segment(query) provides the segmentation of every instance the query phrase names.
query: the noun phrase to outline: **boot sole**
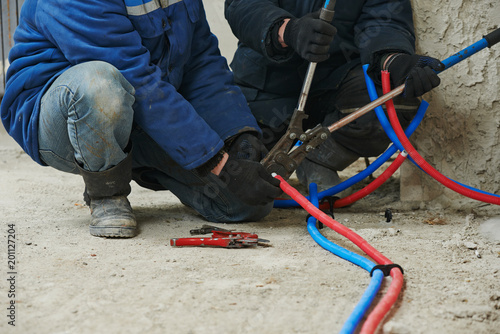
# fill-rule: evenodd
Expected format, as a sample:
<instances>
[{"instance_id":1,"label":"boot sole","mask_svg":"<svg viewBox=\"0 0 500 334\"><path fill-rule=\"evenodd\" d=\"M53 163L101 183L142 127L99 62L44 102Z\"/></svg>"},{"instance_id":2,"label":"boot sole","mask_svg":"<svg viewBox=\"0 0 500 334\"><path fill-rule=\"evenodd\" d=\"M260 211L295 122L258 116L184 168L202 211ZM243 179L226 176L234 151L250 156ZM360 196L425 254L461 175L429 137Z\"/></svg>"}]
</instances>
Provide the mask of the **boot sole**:
<instances>
[{"instance_id":1,"label":"boot sole","mask_svg":"<svg viewBox=\"0 0 500 334\"><path fill-rule=\"evenodd\" d=\"M134 237L137 233L137 229L134 227L126 228L128 227L104 227L90 226L89 230L91 235L96 237L119 238L129 238Z\"/></svg>"}]
</instances>

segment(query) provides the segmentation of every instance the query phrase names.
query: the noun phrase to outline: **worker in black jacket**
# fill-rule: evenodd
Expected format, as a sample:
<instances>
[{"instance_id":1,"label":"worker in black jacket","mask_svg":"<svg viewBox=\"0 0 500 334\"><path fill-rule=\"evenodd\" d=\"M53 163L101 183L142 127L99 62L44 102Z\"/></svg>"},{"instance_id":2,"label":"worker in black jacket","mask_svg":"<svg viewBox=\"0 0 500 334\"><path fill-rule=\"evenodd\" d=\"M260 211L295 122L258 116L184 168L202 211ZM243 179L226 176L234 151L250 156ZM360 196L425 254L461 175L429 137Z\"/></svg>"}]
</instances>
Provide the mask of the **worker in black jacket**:
<instances>
[{"instance_id":1,"label":"worker in black jacket","mask_svg":"<svg viewBox=\"0 0 500 334\"><path fill-rule=\"evenodd\" d=\"M415 114L420 102L418 97L440 84L436 71L444 69L444 65L438 60L431 57L415 54L415 39L410 0L336 0L333 22L329 23L319 20L319 12L324 0L225 0L225 16L234 34L240 40L231 65L237 83L244 93L251 109L264 133L266 146L270 149L284 133L298 101L309 62L318 62L305 108L309 118L305 121L304 129L310 128L319 123L329 125L370 102L361 66L369 63L369 73L377 85L378 93L381 94L380 73L382 69L390 71L393 87L405 83L405 92L394 100L403 128L409 123ZM386 149L390 142L374 113L370 112L336 131L322 144L308 155L296 171L299 181L305 185L315 182L322 191L339 183L338 173L360 157L378 156Z\"/></svg>"}]
</instances>

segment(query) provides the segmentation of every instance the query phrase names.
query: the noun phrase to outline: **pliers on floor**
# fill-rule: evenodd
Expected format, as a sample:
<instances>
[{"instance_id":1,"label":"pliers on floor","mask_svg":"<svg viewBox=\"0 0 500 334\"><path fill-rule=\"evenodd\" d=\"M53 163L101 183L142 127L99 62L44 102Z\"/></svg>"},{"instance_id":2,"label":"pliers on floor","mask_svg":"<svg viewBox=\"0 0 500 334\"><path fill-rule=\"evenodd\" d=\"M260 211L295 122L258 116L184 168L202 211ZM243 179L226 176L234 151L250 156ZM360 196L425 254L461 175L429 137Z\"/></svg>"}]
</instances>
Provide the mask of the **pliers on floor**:
<instances>
[{"instance_id":1,"label":"pliers on floor","mask_svg":"<svg viewBox=\"0 0 500 334\"><path fill-rule=\"evenodd\" d=\"M258 238L257 234L245 232L236 232L208 225L204 225L199 229L190 230L191 235L207 234L212 233L211 237L176 238L170 239L170 245L175 247L188 246L205 246L229 248L239 248L255 246L267 246L268 240Z\"/></svg>"}]
</instances>

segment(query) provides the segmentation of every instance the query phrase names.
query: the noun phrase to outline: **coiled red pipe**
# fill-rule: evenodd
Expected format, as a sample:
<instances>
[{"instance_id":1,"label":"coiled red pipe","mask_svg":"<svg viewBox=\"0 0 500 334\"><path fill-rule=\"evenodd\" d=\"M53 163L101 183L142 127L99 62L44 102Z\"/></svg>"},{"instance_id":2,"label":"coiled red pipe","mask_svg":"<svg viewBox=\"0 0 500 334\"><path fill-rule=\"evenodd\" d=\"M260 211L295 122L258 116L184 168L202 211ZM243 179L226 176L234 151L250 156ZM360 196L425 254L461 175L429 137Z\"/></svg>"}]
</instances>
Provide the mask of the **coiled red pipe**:
<instances>
[{"instance_id":1,"label":"coiled red pipe","mask_svg":"<svg viewBox=\"0 0 500 334\"><path fill-rule=\"evenodd\" d=\"M493 196L475 191L465 187L449 179L431 166L414 148L405 134L398 119L394 105L392 100L388 100L386 104L387 109L390 122L397 136L404 148L415 162L419 166L428 174L442 184L456 192L473 199L492 204L500 205L500 197ZM390 76L388 71L382 71L382 85L384 94L390 91Z\"/></svg>"}]
</instances>

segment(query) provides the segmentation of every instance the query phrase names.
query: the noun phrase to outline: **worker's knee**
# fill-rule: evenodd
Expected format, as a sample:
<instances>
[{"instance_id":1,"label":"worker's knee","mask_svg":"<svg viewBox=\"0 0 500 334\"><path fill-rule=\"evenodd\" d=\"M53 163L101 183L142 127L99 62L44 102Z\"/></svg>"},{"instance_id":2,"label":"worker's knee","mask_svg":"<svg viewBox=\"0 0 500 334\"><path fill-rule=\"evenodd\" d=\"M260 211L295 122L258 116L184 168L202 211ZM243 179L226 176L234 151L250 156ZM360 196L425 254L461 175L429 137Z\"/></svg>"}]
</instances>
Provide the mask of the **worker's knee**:
<instances>
[{"instance_id":1,"label":"worker's knee","mask_svg":"<svg viewBox=\"0 0 500 334\"><path fill-rule=\"evenodd\" d=\"M82 108L75 106L74 110L80 114L75 117L82 118L82 113L89 112L84 116L94 120L95 123L107 127L120 127L132 122L133 114L132 106L134 102L134 89L131 85L114 66L105 62L96 61L76 65L71 69L72 75L77 79L70 88L73 90L74 95L73 99L75 103L86 107Z\"/></svg>"}]
</instances>

